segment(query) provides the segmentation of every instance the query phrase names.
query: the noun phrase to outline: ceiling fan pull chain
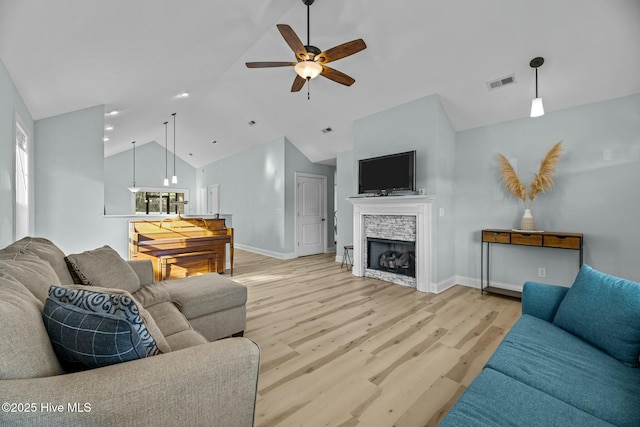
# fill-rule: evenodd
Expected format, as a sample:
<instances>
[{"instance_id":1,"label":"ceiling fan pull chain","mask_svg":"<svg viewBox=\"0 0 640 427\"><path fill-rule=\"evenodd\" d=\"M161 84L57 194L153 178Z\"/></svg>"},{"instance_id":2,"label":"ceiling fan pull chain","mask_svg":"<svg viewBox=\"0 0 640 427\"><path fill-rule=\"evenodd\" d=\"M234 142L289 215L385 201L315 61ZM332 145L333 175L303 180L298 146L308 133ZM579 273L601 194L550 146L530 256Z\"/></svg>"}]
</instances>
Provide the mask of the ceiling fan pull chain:
<instances>
[{"instance_id":1,"label":"ceiling fan pull chain","mask_svg":"<svg viewBox=\"0 0 640 427\"><path fill-rule=\"evenodd\" d=\"M308 78L307 77L307 82L308 96L308 100L310 100L310 80L312 79Z\"/></svg>"}]
</instances>

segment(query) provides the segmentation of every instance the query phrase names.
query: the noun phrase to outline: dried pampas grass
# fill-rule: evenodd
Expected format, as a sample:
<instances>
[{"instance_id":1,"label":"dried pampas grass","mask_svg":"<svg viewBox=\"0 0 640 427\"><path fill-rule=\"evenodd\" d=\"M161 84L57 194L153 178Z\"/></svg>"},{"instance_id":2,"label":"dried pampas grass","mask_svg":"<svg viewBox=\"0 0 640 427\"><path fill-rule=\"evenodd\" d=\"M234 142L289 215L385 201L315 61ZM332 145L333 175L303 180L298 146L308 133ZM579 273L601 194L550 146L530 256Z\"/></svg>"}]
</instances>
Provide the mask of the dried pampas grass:
<instances>
[{"instance_id":1,"label":"dried pampas grass","mask_svg":"<svg viewBox=\"0 0 640 427\"><path fill-rule=\"evenodd\" d=\"M532 182L528 194L525 186L506 157L501 154L498 154L499 166L505 188L514 197L522 200L525 208L529 208L532 201L537 197L538 193L550 191L554 184L553 177L557 163L562 153L562 141L555 144L549 151L541 162L540 167ZM527 198L529 201L527 205Z\"/></svg>"},{"instance_id":2,"label":"dried pampas grass","mask_svg":"<svg viewBox=\"0 0 640 427\"><path fill-rule=\"evenodd\" d=\"M529 198L532 202L539 192L546 192L551 190L554 184L553 177L556 165L562 153L562 140L553 146L542 161L539 170L530 186L529 194Z\"/></svg>"},{"instance_id":3,"label":"dried pampas grass","mask_svg":"<svg viewBox=\"0 0 640 427\"><path fill-rule=\"evenodd\" d=\"M503 155L499 153L499 165L502 176L502 179L506 189L512 196L523 200L523 203L526 199L527 193L525 185L522 183L514 169L507 158Z\"/></svg>"}]
</instances>

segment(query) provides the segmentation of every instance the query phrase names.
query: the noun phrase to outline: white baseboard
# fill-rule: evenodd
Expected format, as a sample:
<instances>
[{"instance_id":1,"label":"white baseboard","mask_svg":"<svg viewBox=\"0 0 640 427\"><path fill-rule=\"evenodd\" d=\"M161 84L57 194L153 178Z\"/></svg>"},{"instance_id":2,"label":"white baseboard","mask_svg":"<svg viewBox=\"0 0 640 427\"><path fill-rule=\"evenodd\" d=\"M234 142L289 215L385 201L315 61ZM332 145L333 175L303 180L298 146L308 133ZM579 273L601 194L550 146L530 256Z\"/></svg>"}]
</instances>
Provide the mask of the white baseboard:
<instances>
[{"instance_id":1,"label":"white baseboard","mask_svg":"<svg viewBox=\"0 0 640 427\"><path fill-rule=\"evenodd\" d=\"M278 259L286 260L298 258L295 253L282 253L259 248L252 247L247 245L239 244L235 243L234 246L236 248L263 255Z\"/></svg>"},{"instance_id":2,"label":"white baseboard","mask_svg":"<svg viewBox=\"0 0 640 427\"><path fill-rule=\"evenodd\" d=\"M461 285L479 289L481 288L481 280L478 278L474 278L462 276L455 276L456 283ZM520 292L522 292L523 285L517 285L506 283L492 281L490 286Z\"/></svg>"}]
</instances>

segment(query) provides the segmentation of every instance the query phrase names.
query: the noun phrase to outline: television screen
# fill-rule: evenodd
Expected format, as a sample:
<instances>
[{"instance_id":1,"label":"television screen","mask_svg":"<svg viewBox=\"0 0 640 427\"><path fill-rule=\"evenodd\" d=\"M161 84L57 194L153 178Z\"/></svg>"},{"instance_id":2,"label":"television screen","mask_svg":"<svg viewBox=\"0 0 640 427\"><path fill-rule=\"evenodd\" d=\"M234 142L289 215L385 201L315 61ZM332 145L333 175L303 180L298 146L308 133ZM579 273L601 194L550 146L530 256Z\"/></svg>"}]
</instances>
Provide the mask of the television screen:
<instances>
[{"instance_id":1,"label":"television screen","mask_svg":"<svg viewBox=\"0 0 640 427\"><path fill-rule=\"evenodd\" d=\"M389 193L395 191L415 191L415 163L416 151L407 152L360 160L359 163L359 194L370 193Z\"/></svg>"}]
</instances>

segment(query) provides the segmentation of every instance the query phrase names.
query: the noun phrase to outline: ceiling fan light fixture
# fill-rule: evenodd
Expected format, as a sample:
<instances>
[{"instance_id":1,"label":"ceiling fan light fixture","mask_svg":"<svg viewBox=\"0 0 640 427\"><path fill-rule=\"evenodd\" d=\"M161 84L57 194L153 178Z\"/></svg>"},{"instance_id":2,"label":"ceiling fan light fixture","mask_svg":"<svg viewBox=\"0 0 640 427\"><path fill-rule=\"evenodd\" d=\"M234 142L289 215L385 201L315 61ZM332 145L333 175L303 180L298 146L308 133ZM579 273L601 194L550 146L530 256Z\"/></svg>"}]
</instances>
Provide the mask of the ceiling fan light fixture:
<instances>
[{"instance_id":1,"label":"ceiling fan light fixture","mask_svg":"<svg viewBox=\"0 0 640 427\"><path fill-rule=\"evenodd\" d=\"M314 61L306 60L308 61L302 61L297 63L294 68L297 74L301 77L305 79L312 79L316 77L321 74L322 70L323 70L322 65Z\"/></svg>"}]
</instances>

